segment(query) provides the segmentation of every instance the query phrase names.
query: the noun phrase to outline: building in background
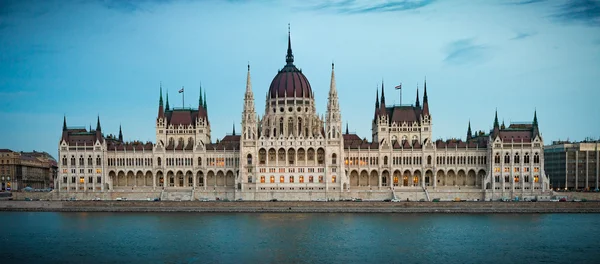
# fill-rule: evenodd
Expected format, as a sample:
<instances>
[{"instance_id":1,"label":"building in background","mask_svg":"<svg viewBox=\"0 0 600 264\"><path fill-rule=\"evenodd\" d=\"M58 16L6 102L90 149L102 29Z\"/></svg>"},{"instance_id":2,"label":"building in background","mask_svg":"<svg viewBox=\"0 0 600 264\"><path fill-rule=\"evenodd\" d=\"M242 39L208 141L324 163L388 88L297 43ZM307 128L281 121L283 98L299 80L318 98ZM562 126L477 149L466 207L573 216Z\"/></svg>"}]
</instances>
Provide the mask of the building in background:
<instances>
[{"instance_id":1,"label":"building in background","mask_svg":"<svg viewBox=\"0 0 600 264\"><path fill-rule=\"evenodd\" d=\"M2 191L15 191L22 190L26 187L30 187L33 189L45 189L54 187L54 181L57 176L58 169L56 160L49 154L45 152L17 152L7 149L0 149L0 185Z\"/></svg>"},{"instance_id":2,"label":"building in background","mask_svg":"<svg viewBox=\"0 0 600 264\"><path fill-rule=\"evenodd\" d=\"M598 165L600 156L600 140L588 140L579 142L559 141L554 141L552 145L545 146L544 150L545 156L544 160L546 172L549 178L552 188L556 190L572 190L595 191L600 190L599 182L600 166Z\"/></svg>"}]
</instances>

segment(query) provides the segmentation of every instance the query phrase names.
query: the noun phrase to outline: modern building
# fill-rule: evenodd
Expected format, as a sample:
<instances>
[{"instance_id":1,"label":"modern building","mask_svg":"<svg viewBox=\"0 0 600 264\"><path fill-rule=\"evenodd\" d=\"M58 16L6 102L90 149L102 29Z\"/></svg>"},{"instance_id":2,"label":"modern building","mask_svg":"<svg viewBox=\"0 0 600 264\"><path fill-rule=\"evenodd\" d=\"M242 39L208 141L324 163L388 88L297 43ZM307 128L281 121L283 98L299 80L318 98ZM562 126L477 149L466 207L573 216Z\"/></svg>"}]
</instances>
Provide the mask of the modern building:
<instances>
[{"instance_id":1,"label":"modern building","mask_svg":"<svg viewBox=\"0 0 600 264\"><path fill-rule=\"evenodd\" d=\"M566 141L555 141L550 145L544 147L545 158L544 163L552 188L556 190L571 190L596 191L600 189L599 181L600 175L600 142L599 140L591 141L572 142Z\"/></svg>"},{"instance_id":2,"label":"modern building","mask_svg":"<svg viewBox=\"0 0 600 264\"><path fill-rule=\"evenodd\" d=\"M261 116L257 113L249 66L242 114L241 131L214 140L211 130L206 94L200 94L198 108L176 108L169 105L168 95L164 104L161 86L156 121L156 142L124 142L121 130L118 137L104 136L98 117L96 130L88 130L84 127L68 127L65 116L62 136L59 143L60 173L56 184L62 192L160 192L161 198L170 197L169 193L189 192L185 199L224 197L236 199L257 200L279 199L290 200L341 199L350 197L393 198L398 193L415 193L415 197L429 197L432 191L441 193L470 192L476 197L486 199L539 194L548 188L548 180L544 173L543 144L535 112L531 123L514 123L507 127L499 124L497 112L492 131L473 133L469 124L466 140L433 140L432 135L434 117L430 109L426 82L424 88L422 102L418 94L413 105L391 105L386 103L384 84L376 95L375 106L361 105L365 110L373 108L372 133L370 141L348 131L344 132L333 63L326 114L322 116L316 112L314 93L308 79L294 63L290 35L285 64L273 79L265 94L265 109Z\"/></svg>"},{"instance_id":3,"label":"modern building","mask_svg":"<svg viewBox=\"0 0 600 264\"><path fill-rule=\"evenodd\" d=\"M53 188L57 173L57 162L52 156L45 152L17 152L7 149L0 149L0 185L2 191L16 191L21 190L26 187L30 187L34 189L42 189Z\"/></svg>"}]
</instances>

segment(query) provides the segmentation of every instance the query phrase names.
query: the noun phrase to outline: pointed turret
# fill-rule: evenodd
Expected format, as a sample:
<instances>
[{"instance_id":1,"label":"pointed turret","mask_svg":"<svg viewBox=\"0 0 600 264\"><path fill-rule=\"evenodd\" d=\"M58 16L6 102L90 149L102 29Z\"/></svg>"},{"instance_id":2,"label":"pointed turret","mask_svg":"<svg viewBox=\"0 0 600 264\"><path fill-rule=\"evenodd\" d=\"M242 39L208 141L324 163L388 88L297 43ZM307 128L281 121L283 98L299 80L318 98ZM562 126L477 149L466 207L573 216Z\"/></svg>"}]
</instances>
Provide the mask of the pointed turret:
<instances>
[{"instance_id":1,"label":"pointed turret","mask_svg":"<svg viewBox=\"0 0 600 264\"><path fill-rule=\"evenodd\" d=\"M97 124L96 131L101 131L101 126L99 116L97 118Z\"/></svg>"},{"instance_id":2,"label":"pointed turret","mask_svg":"<svg viewBox=\"0 0 600 264\"><path fill-rule=\"evenodd\" d=\"M500 127L501 129L505 129L506 127L504 122L504 118L503 121Z\"/></svg>"},{"instance_id":3,"label":"pointed turret","mask_svg":"<svg viewBox=\"0 0 600 264\"><path fill-rule=\"evenodd\" d=\"M290 26L288 23L288 46L287 50L286 61L287 65L293 65L294 59L294 57L292 52L291 43L291 39Z\"/></svg>"},{"instance_id":4,"label":"pointed turret","mask_svg":"<svg viewBox=\"0 0 600 264\"><path fill-rule=\"evenodd\" d=\"M160 118L164 118L164 111L163 104L162 87L162 83L160 83L160 87L159 104L158 117Z\"/></svg>"},{"instance_id":5,"label":"pointed turret","mask_svg":"<svg viewBox=\"0 0 600 264\"><path fill-rule=\"evenodd\" d=\"M467 136L467 140L470 140L472 137L472 133L471 128L470 121L469 119L468 127Z\"/></svg>"},{"instance_id":6,"label":"pointed turret","mask_svg":"<svg viewBox=\"0 0 600 264\"><path fill-rule=\"evenodd\" d=\"M494 137L497 137L499 135L500 127L498 120L497 110L496 108L495 115L495 116L493 128L493 133Z\"/></svg>"},{"instance_id":7,"label":"pointed turret","mask_svg":"<svg viewBox=\"0 0 600 264\"><path fill-rule=\"evenodd\" d=\"M376 99L375 108L376 110L379 109L379 92L377 88L376 91Z\"/></svg>"},{"instance_id":8,"label":"pointed turret","mask_svg":"<svg viewBox=\"0 0 600 264\"><path fill-rule=\"evenodd\" d=\"M247 68L247 72L246 89L244 99L244 104L242 116L242 131L241 135L243 140L252 140L259 137L258 128L259 127L258 123L259 123L257 115L255 111L254 99L253 95L251 79L250 66L248 62Z\"/></svg>"},{"instance_id":9,"label":"pointed turret","mask_svg":"<svg viewBox=\"0 0 600 264\"><path fill-rule=\"evenodd\" d=\"M67 131L66 116L65 114L63 122L63 131Z\"/></svg>"},{"instance_id":10,"label":"pointed turret","mask_svg":"<svg viewBox=\"0 0 600 264\"><path fill-rule=\"evenodd\" d=\"M168 111L170 110L169 103L168 91L167 90L166 97L166 106L165 110Z\"/></svg>"},{"instance_id":11,"label":"pointed turret","mask_svg":"<svg viewBox=\"0 0 600 264\"><path fill-rule=\"evenodd\" d=\"M349 130L348 123L347 121L345 134L348 135L349 134Z\"/></svg>"},{"instance_id":12,"label":"pointed turret","mask_svg":"<svg viewBox=\"0 0 600 264\"><path fill-rule=\"evenodd\" d=\"M533 127L533 137L538 136L539 136L539 130L537 116L537 110L534 110L534 114L533 125L532 123Z\"/></svg>"},{"instance_id":13,"label":"pointed turret","mask_svg":"<svg viewBox=\"0 0 600 264\"><path fill-rule=\"evenodd\" d=\"M430 115L429 110L428 103L427 88L426 84L426 80L425 79L424 86L424 90L423 107L423 112L422 110L423 116L426 116Z\"/></svg>"},{"instance_id":14,"label":"pointed turret","mask_svg":"<svg viewBox=\"0 0 600 264\"><path fill-rule=\"evenodd\" d=\"M383 109L385 109L386 108L385 103L384 85L383 78L382 81L382 85L381 89L382 93L381 98L381 103L380 107Z\"/></svg>"},{"instance_id":15,"label":"pointed turret","mask_svg":"<svg viewBox=\"0 0 600 264\"><path fill-rule=\"evenodd\" d=\"M118 140L121 142L123 142L123 138L121 125L120 124L119 131ZM168 105L168 100L167 103Z\"/></svg>"},{"instance_id":16,"label":"pointed turret","mask_svg":"<svg viewBox=\"0 0 600 264\"><path fill-rule=\"evenodd\" d=\"M328 100L326 121L328 134L327 137L331 139L339 138L342 131L341 115L339 107L338 96L336 86L335 74L335 70L334 63L332 63L332 68L329 93Z\"/></svg>"},{"instance_id":17,"label":"pointed turret","mask_svg":"<svg viewBox=\"0 0 600 264\"><path fill-rule=\"evenodd\" d=\"M200 81L199 90L199 108L202 107L202 108L204 107L203 103L203 99L202 90L201 82Z\"/></svg>"},{"instance_id":18,"label":"pointed turret","mask_svg":"<svg viewBox=\"0 0 600 264\"><path fill-rule=\"evenodd\" d=\"M206 111L207 111L207 104L206 97L207 99L206 93L206 89L204 92L203 102L203 106Z\"/></svg>"},{"instance_id":19,"label":"pointed turret","mask_svg":"<svg viewBox=\"0 0 600 264\"><path fill-rule=\"evenodd\" d=\"M233 124L232 135L235 136L236 135L235 126L235 122L233 122Z\"/></svg>"},{"instance_id":20,"label":"pointed turret","mask_svg":"<svg viewBox=\"0 0 600 264\"><path fill-rule=\"evenodd\" d=\"M420 108L419 93L419 89L417 84L416 100L415 106L418 108Z\"/></svg>"}]
</instances>

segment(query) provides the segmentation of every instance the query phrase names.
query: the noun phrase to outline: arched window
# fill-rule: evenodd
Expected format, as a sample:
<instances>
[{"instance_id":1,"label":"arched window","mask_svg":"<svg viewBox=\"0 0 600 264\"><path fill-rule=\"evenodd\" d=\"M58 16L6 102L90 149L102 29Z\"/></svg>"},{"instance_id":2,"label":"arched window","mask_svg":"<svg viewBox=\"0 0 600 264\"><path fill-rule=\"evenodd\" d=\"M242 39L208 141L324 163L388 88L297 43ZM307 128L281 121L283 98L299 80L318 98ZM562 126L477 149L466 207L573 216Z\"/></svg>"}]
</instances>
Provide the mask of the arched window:
<instances>
[{"instance_id":1,"label":"arched window","mask_svg":"<svg viewBox=\"0 0 600 264\"><path fill-rule=\"evenodd\" d=\"M384 165L388 165L388 157L386 156L384 156Z\"/></svg>"},{"instance_id":2,"label":"arched window","mask_svg":"<svg viewBox=\"0 0 600 264\"><path fill-rule=\"evenodd\" d=\"M162 161L160 157L159 158L158 156L157 161L158 166L162 166Z\"/></svg>"},{"instance_id":3,"label":"arched window","mask_svg":"<svg viewBox=\"0 0 600 264\"><path fill-rule=\"evenodd\" d=\"M304 161L305 159L305 150L303 148L299 148L301 149L298 149L297 158L298 161Z\"/></svg>"},{"instance_id":4,"label":"arched window","mask_svg":"<svg viewBox=\"0 0 600 264\"><path fill-rule=\"evenodd\" d=\"M332 176L331 180L332 178L332 183L336 183L336 176L334 176L336 175Z\"/></svg>"},{"instance_id":5,"label":"arched window","mask_svg":"<svg viewBox=\"0 0 600 264\"><path fill-rule=\"evenodd\" d=\"M319 176L319 183L323 183L323 176Z\"/></svg>"},{"instance_id":6,"label":"arched window","mask_svg":"<svg viewBox=\"0 0 600 264\"><path fill-rule=\"evenodd\" d=\"M299 133L296 135L300 136L302 132L302 118L300 117L298 117L297 133Z\"/></svg>"},{"instance_id":7,"label":"arched window","mask_svg":"<svg viewBox=\"0 0 600 264\"><path fill-rule=\"evenodd\" d=\"M270 176L270 183L275 183L275 177L274 176Z\"/></svg>"},{"instance_id":8,"label":"arched window","mask_svg":"<svg viewBox=\"0 0 600 264\"><path fill-rule=\"evenodd\" d=\"M510 162L510 156L507 152L504 159L504 163L506 164L509 164Z\"/></svg>"},{"instance_id":9,"label":"arched window","mask_svg":"<svg viewBox=\"0 0 600 264\"><path fill-rule=\"evenodd\" d=\"M260 179L260 183L265 183L265 176L261 176Z\"/></svg>"},{"instance_id":10,"label":"arched window","mask_svg":"<svg viewBox=\"0 0 600 264\"><path fill-rule=\"evenodd\" d=\"M494 159L494 163L499 164L500 162L500 154L498 153L496 153Z\"/></svg>"},{"instance_id":11,"label":"arched window","mask_svg":"<svg viewBox=\"0 0 600 264\"><path fill-rule=\"evenodd\" d=\"M279 127L280 135L284 134L283 133L283 118L280 118L280 123Z\"/></svg>"},{"instance_id":12,"label":"arched window","mask_svg":"<svg viewBox=\"0 0 600 264\"><path fill-rule=\"evenodd\" d=\"M93 164L93 160L90 154L88 157L88 166L92 166Z\"/></svg>"},{"instance_id":13,"label":"arched window","mask_svg":"<svg viewBox=\"0 0 600 264\"><path fill-rule=\"evenodd\" d=\"M63 166L67 166L67 160L66 156L63 156L62 163Z\"/></svg>"},{"instance_id":14,"label":"arched window","mask_svg":"<svg viewBox=\"0 0 600 264\"><path fill-rule=\"evenodd\" d=\"M247 156L247 165L252 165L252 156L253 155L249 154Z\"/></svg>"},{"instance_id":15,"label":"arched window","mask_svg":"<svg viewBox=\"0 0 600 264\"><path fill-rule=\"evenodd\" d=\"M294 176L289 176L289 181L290 183L294 183Z\"/></svg>"},{"instance_id":16,"label":"arched window","mask_svg":"<svg viewBox=\"0 0 600 264\"><path fill-rule=\"evenodd\" d=\"M309 176L309 183L313 183L314 180L313 176Z\"/></svg>"},{"instance_id":17,"label":"arched window","mask_svg":"<svg viewBox=\"0 0 600 264\"><path fill-rule=\"evenodd\" d=\"M285 162L285 150L282 148L281 147L278 151L278 161L281 162Z\"/></svg>"},{"instance_id":18,"label":"arched window","mask_svg":"<svg viewBox=\"0 0 600 264\"><path fill-rule=\"evenodd\" d=\"M285 178L282 174L280 177L280 183L284 183L284 180Z\"/></svg>"},{"instance_id":19,"label":"arched window","mask_svg":"<svg viewBox=\"0 0 600 264\"><path fill-rule=\"evenodd\" d=\"M292 118L290 117L288 120L287 133L288 135L293 134L294 129L293 128L294 123Z\"/></svg>"},{"instance_id":20,"label":"arched window","mask_svg":"<svg viewBox=\"0 0 600 264\"><path fill-rule=\"evenodd\" d=\"M324 164L324 150L321 148L319 148L317 152L317 156L318 164Z\"/></svg>"},{"instance_id":21,"label":"arched window","mask_svg":"<svg viewBox=\"0 0 600 264\"><path fill-rule=\"evenodd\" d=\"M304 176L299 176L299 183L304 183Z\"/></svg>"},{"instance_id":22,"label":"arched window","mask_svg":"<svg viewBox=\"0 0 600 264\"><path fill-rule=\"evenodd\" d=\"M514 158L514 162L517 163L521 162L520 161L520 158L518 153L516 153Z\"/></svg>"},{"instance_id":23,"label":"arched window","mask_svg":"<svg viewBox=\"0 0 600 264\"><path fill-rule=\"evenodd\" d=\"M96 166L101 166L101 159L99 155L98 155L96 159Z\"/></svg>"},{"instance_id":24,"label":"arched window","mask_svg":"<svg viewBox=\"0 0 600 264\"><path fill-rule=\"evenodd\" d=\"M266 160L266 150L262 148L259 151L259 164L264 165Z\"/></svg>"},{"instance_id":25,"label":"arched window","mask_svg":"<svg viewBox=\"0 0 600 264\"><path fill-rule=\"evenodd\" d=\"M276 152L275 149L271 148L269 151L269 161L275 161L276 156Z\"/></svg>"},{"instance_id":26,"label":"arched window","mask_svg":"<svg viewBox=\"0 0 600 264\"><path fill-rule=\"evenodd\" d=\"M314 161L314 149L310 148L309 147L307 154L307 160L310 161Z\"/></svg>"},{"instance_id":27,"label":"arched window","mask_svg":"<svg viewBox=\"0 0 600 264\"><path fill-rule=\"evenodd\" d=\"M529 153L525 153L524 159L524 163L527 164L531 163L530 162L530 160Z\"/></svg>"},{"instance_id":28,"label":"arched window","mask_svg":"<svg viewBox=\"0 0 600 264\"><path fill-rule=\"evenodd\" d=\"M202 158L200 157L198 157L197 162L197 166L202 166Z\"/></svg>"},{"instance_id":29,"label":"arched window","mask_svg":"<svg viewBox=\"0 0 600 264\"><path fill-rule=\"evenodd\" d=\"M291 165L295 164L296 155L295 154L295 150L293 148L289 148L291 149L288 149L288 164Z\"/></svg>"},{"instance_id":30,"label":"arched window","mask_svg":"<svg viewBox=\"0 0 600 264\"><path fill-rule=\"evenodd\" d=\"M534 163L538 164L539 162L540 164L540 160L539 155L540 154L536 153L534 155Z\"/></svg>"},{"instance_id":31,"label":"arched window","mask_svg":"<svg viewBox=\"0 0 600 264\"><path fill-rule=\"evenodd\" d=\"M431 165L432 159L431 155L430 157L429 155L427 158L427 164L430 165Z\"/></svg>"},{"instance_id":32,"label":"arched window","mask_svg":"<svg viewBox=\"0 0 600 264\"><path fill-rule=\"evenodd\" d=\"M332 164L335 164L333 165L337 164L337 155L338 154L334 153L332 155Z\"/></svg>"}]
</instances>

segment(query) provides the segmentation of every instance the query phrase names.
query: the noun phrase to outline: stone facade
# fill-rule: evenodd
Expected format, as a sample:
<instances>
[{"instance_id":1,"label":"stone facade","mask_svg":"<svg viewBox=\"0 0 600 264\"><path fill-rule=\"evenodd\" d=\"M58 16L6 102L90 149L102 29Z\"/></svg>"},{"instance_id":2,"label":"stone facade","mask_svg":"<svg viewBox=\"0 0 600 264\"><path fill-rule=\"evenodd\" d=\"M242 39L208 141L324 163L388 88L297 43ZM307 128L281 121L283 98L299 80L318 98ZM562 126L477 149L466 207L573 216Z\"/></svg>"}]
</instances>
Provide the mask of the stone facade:
<instances>
[{"instance_id":1,"label":"stone facade","mask_svg":"<svg viewBox=\"0 0 600 264\"><path fill-rule=\"evenodd\" d=\"M211 199L218 198L256 200L282 199L299 200L344 199L350 197L362 197L375 200L388 198L431 199L441 193L446 198L455 197L455 193L465 193L476 200L542 194L548 187L548 180L543 171L543 140L538 130L537 117L530 123L515 123L507 127L499 125L497 113L493 131L472 133L469 125L466 141L455 139L445 141L432 139L433 121L429 108L426 82L422 106L418 95L414 105L386 105L384 84L381 85L381 100L377 94L374 112L372 142L343 130L333 63L327 110L324 116L317 113L313 94L308 80L295 65L291 47L289 38L285 65L274 78L267 93L264 115L256 114L249 65L240 134L233 133L213 142L205 94L200 96L198 108L170 108L168 98L164 107L161 87L156 128L156 143L123 142L121 130L118 137L102 135L99 118L96 130L72 127L67 127L65 118L62 137L59 144L60 172L56 185L61 192L116 192L127 193L160 191L160 199Z\"/></svg>"},{"instance_id":2,"label":"stone facade","mask_svg":"<svg viewBox=\"0 0 600 264\"><path fill-rule=\"evenodd\" d=\"M45 189L54 187L54 182L57 176L57 164L53 157L44 152L18 152L7 149L0 149L0 181L1 191L18 191L28 187L35 189Z\"/></svg>"}]
</instances>

